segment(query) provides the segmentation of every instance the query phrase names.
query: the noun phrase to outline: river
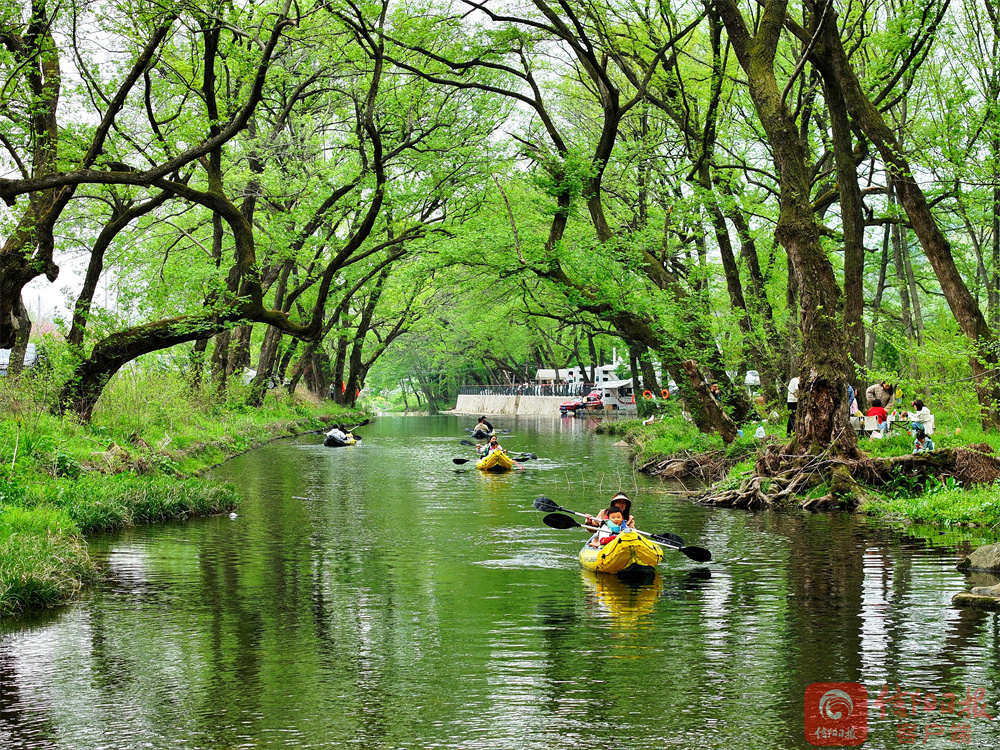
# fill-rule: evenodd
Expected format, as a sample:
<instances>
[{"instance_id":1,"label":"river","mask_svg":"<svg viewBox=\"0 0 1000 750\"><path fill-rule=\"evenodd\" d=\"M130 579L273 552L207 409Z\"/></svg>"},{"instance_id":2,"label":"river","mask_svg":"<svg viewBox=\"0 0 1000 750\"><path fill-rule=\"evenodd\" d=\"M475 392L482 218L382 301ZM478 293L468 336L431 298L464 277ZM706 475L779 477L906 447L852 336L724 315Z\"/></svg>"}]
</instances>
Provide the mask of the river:
<instances>
[{"instance_id":1,"label":"river","mask_svg":"<svg viewBox=\"0 0 1000 750\"><path fill-rule=\"evenodd\" d=\"M77 603L50 613L5 624L0 632L0 748L7 750L126 748L811 748L805 737L804 693L814 682L857 682L868 697L868 747L998 747L1000 714L1000 632L997 615L951 608L949 598L967 584L955 567L960 551L844 514L759 513L703 508L632 472L623 450L582 419L497 419L506 448L538 453L518 471L488 476L450 460L471 455L459 442L471 420L445 417L381 418L362 430L362 445L325 449L315 435L270 444L223 464L211 476L236 483L245 499L236 518L217 517L136 529L90 540L92 553L108 574ZM585 533L545 527L531 500L541 493L574 510L595 511L619 488L631 492L640 528L677 533L714 553L714 562L701 566L670 550L653 583L635 587L580 571L576 556Z\"/></svg>"}]
</instances>

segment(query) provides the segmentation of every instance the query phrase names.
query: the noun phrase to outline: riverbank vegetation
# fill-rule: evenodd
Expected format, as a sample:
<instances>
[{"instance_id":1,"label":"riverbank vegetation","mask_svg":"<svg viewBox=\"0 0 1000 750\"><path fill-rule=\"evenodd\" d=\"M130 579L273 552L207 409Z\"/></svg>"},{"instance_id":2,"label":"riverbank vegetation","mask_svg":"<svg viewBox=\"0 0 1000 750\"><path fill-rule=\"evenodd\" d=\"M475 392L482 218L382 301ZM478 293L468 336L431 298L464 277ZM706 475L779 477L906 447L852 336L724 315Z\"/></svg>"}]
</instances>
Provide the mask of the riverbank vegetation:
<instances>
[{"instance_id":1,"label":"riverbank vegetation","mask_svg":"<svg viewBox=\"0 0 1000 750\"><path fill-rule=\"evenodd\" d=\"M978 423L941 413L934 438L936 449L944 453L959 451L966 458L931 475L900 462L885 479L865 484L865 476L859 474L859 482L864 485L858 511L884 520L937 525L980 527L992 530L1000 526L1000 442L1000 433L984 431ZM637 419L607 421L598 426L598 432L623 436L631 448L632 460L638 470L663 479L686 482L699 491L691 499L715 504L728 493L738 491L758 474L757 461L766 457L768 447L784 444L785 415L771 420L758 420L744 425L738 438L726 446L719 436L700 433L679 412L663 410L663 419L646 425ZM861 444L871 459L888 460L912 455L913 437L902 429L878 441L863 437ZM774 507L791 507L829 496L830 482L818 473L816 481L784 496Z\"/></svg>"},{"instance_id":2,"label":"riverbank vegetation","mask_svg":"<svg viewBox=\"0 0 1000 750\"><path fill-rule=\"evenodd\" d=\"M280 392L268 394L258 407L247 407L244 390L234 384L224 398L211 388L193 391L188 383L174 374L131 368L110 385L89 422L50 413L44 400L53 387L42 374L22 375L21 381L0 380L0 406L7 417L0 424L0 615L68 600L94 573L83 535L153 522L221 513L236 508L238 499L232 487L192 476L219 461L275 438L323 428L329 420L360 421L359 412L327 402L319 403Z\"/></svg>"},{"instance_id":3,"label":"riverbank vegetation","mask_svg":"<svg viewBox=\"0 0 1000 750\"><path fill-rule=\"evenodd\" d=\"M18 0L0 21L0 61L6 99L1 121L0 346L13 346L13 376L33 330L29 285L51 283L80 256L87 267L71 284L56 328L63 341L43 409L93 423L110 388L134 365L170 371L189 388L238 393L248 408L267 403L270 385L294 394L298 385L350 407L364 395L428 412L449 404L463 383L524 383L539 368L579 367L589 376L615 355L636 393L660 394L671 379L697 431L730 446L755 413L783 411L789 379L799 377L795 438L774 440L748 477L719 500L739 507L767 507L796 496L807 507L854 507L867 497L854 475L888 483L899 469L930 479L955 470L960 451L903 460L879 455L847 429L849 384L866 411L865 384L887 380L931 407L993 432L1000 426L1000 17L993 0L913 0L881 6L766 0L750 9L732 0L647 7L535 0L506 14L480 3L259 2L197 6L168 0L102 3ZM131 460L145 454L123 431L116 444Z\"/></svg>"}]
</instances>

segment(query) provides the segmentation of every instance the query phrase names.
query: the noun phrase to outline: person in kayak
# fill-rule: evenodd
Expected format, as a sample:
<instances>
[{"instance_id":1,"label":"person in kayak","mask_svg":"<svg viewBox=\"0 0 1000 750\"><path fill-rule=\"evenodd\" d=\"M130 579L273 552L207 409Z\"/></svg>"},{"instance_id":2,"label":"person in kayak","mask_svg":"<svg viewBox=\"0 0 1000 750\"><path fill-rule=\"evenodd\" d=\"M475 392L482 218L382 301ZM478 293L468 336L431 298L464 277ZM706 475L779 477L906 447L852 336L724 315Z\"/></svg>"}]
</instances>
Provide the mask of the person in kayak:
<instances>
[{"instance_id":1,"label":"person in kayak","mask_svg":"<svg viewBox=\"0 0 1000 750\"><path fill-rule=\"evenodd\" d=\"M331 430L326 433L326 438L332 438L336 443L342 444L346 443L348 439L348 433L344 432L339 424L335 424Z\"/></svg>"},{"instance_id":2,"label":"person in kayak","mask_svg":"<svg viewBox=\"0 0 1000 750\"><path fill-rule=\"evenodd\" d=\"M494 429L491 423L487 419L485 415L480 417L478 422L472 430L473 437L485 437L493 433Z\"/></svg>"},{"instance_id":3,"label":"person in kayak","mask_svg":"<svg viewBox=\"0 0 1000 750\"><path fill-rule=\"evenodd\" d=\"M477 449L479 452L480 456L485 457L498 450L502 452L504 450L498 441L497 437L494 435L490 437L488 444L484 445L477 445Z\"/></svg>"},{"instance_id":4,"label":"person in kayak","mask_svg":"<svg viewBox=\"0 0 1000 750\"><path fill-rule=\"evenodd\" d=\"M589 543L592 547L601 547L609 543L613 540L620 534L632 531L632 528L626 523L621 509L616 506L611 506L604 511L607 517L601 524L597 531L592 537Z\"/></svg>"},{"instance_id":5,"label":"person in kayak","mask_svg":"<svg viewBox=\"0 0 1000 750\"><path fill-rule=\"evenodd\" d=\"M627 526L635 528L635 521L634 516L630 514L631 502L627 495L623 492L618 492L612 498L608 507L617 507L627 519ZM607 509L603 509L595 516L586 515L586 525L592 529L598 528L603 521L607 519Z\"/></svg>"}]
</instances>

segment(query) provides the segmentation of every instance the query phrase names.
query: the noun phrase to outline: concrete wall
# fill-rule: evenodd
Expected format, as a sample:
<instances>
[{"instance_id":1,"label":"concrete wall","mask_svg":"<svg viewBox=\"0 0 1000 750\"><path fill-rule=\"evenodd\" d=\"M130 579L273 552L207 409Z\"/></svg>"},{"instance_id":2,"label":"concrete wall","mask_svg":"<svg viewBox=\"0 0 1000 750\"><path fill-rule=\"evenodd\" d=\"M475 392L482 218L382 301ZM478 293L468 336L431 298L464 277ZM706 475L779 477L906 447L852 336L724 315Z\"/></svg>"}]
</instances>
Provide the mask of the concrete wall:
<instances>
[{"instance_id":1,"label":"concrete wall","mask_svg":"<svg viewBox=\"0 0 1000 750\"><path fill-rule=\"evenodd\" d=\"M459 395L454 412L462 414L499 416L532 415L559 416L559 404L571 398L567 396L483 395Z\"/></svg>"}]
</instances>

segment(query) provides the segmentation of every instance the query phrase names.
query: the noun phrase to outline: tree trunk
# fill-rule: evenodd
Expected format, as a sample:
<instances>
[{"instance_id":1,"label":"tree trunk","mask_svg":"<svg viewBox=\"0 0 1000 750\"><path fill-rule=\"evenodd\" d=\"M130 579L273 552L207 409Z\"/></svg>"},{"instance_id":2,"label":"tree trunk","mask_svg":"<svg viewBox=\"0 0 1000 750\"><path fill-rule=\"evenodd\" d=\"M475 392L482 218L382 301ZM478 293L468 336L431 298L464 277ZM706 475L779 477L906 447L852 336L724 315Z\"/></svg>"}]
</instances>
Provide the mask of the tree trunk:
<instances>
[{"instance_id":1,"label":"tree trunk","mask_svg":"<svg viewBox=\"0 0 1000 750\"><path fill-rule=\"evenodd\" d=\"M25 357L32 327L32 323L22 300L19 298L16 307L16 321L14 342L9 355L7 375L12 378L18 376L23 370Z\"/></svg>"},{"instance_id":2,"label":"tree trunk","mask_svg":"<svg viewBox=\"0 0 1000 750\"><path fill-rule=\"evenodd\" d=\"M644 388L652 392L656 398L660 398L660 386L657 380L654 368L648 357L648 352L640 352L638 359L639 366L642 373Z\"/></svg>"},{"instance_id":3,"label":"tree trunk","mask_svg":"<svg viewBox=\"0 0 1000 750\"><path fill-rule=\"evenodd\" d=\"M847 376L850 383L855 380L855 368L864 364L865 344L863 318L864 296L863 274L864 258L864 219L862 194L858 184L856 161L846 105L833 77L827 74L823 78L826 100L831 119L831 131L834 150L844 247L844 327L851 369ZM836 31L828 25L823 26L827 34Z\"/></svg>"},{"instance_id":4,"label":"tree trunk","mask_svg":"<svg viewBox=\"0 0 1000 750\"><path fill-rule=\"evenodd\" d=\"M867 367L871 368L873 364L875 342L884 291L886 284L891 226L886 224L883 236L879 273L876 289L876 293L872 307L872 321L869 333L869 339L865 362ZM855 388L859 405L864 410L867 406L864 400L864 388Z\"/></svg>"},{"instance_id":5,"label":"tree trunk","mask_svg":"<svg viewBox=\"0 0 1000 750\"><path fill-rule=\"evenodd\" d=\"M231 370L229 366L230 350L230 344L232 336L231 330L227 329L215 335L211 365L212 379L215 384L216 390L219 395L223 395L226 391L228 374Z\"/></svg>"},{"instance_id":6,"label":"tree trunk","mask_svg":"<svg viewBox=\"0 0 1000 750\"><path fill-rule=\"evenodd\" d=\"M1000 381L995 372L1000 362L997 339L957 268L948 242L934 218L924 194L915 179L908 159L880 111L864 92L838 35L830 35L830 44L817 44L812 55L818 65L828 67L837 78L854 121L877 148L883 160L892 172L899 199L928 260L935 272L944 295L963 333L974 342L977 351L971 362L984 430L1000 426ZM830 8L827 14L828 22L836 25L837 14Z\"/></svg>"},{"instance_id":7,"label":"tree trunk","mask_svg":"<svg viewBox=\"0 0 1000 750\"><path fill-rule=\"evenodd\" d=\"M209 342L209 338L201 338L196 341L192 348L190 356L189 377L188 375L189 387L193 390L197 390L201 385L205 361L205 354Z\"/></svg>"},{"instance_id":8,"label":"tree trunk","mask_svg":"<svg viewBox=\"0 0 1000 750\"><path fill-rule=\"evenodd\" d=\"M720 435L727 445L737 438L737 430L736 426L723 410L722 405L712 394L708 383L698 367L697 363L692 360L685 360L682 364L689 386L696 397L689 402L696 423L701 422L710 425L711 431ZM697 409L698 415L694 414Z\"/></svg>"},{"instance_id":9,"label":"tree trunk","mask_svg":"<svg viewBox=\"0 0 1000 750\"><path fill-rule=\"evenodd\" d=\"M250 384L250 392L247 399L251 405L258 406L262 404L272 378L279 346L283 334L276 328L268 326L265 331L264 337L257 363L256 374Z\"/></svg>"},{"instance_id":10,"label":"tree trunk","mask_svg":"<svg viewBox=\"0 0 1000 750\"><path fill-rule=\"evenodd\" d=\"M846 398L846 374L849 370L846 340L841 319L843 303L831 263L819 240L819 231L810 201L811 184L802 143L794 121L786 108L774 72L776 48L786 16L786 2L765 2L756 36L751 36L734 0L718 0L718 8L741 66L746 73L753 105L769 142L779 177L779 215L774 238L786 249L799 293L800 327L803 345L796 432L790 447L805 452L818 452L832 448L835 453L857 455L855 432L849 427Z\"/></svg>"},{"instance_id":11,"label":"tree trunk","mask_svg":"<svg viewBox=\"0 0 1000 750\"><path fill-rule=\"evenodd\" d=\"M892 227L892 239L893 255L896 279L896 288L900 298L902 323L904 332L908 342L913 341L915 337L911 309L909 291L906 281L903 259L904 245L905 241L903 235L904 230L899 222L893 222ZM895 205L895 194L891 175L889 175L889 206Z\"/></svg>"},{"instance_id":12,"label":"tree trunk","mask_svg":"<svg viewBox=\"0 0 1000 750\"><path fill-rule=\"evenodd\" d=\"M237 326L233 333L231 348L227 365L227 377L242 373L244 369L248 368L251 362L250 349L250 344L252 333L252 324Z\"/></svg>"}]
</instances>

